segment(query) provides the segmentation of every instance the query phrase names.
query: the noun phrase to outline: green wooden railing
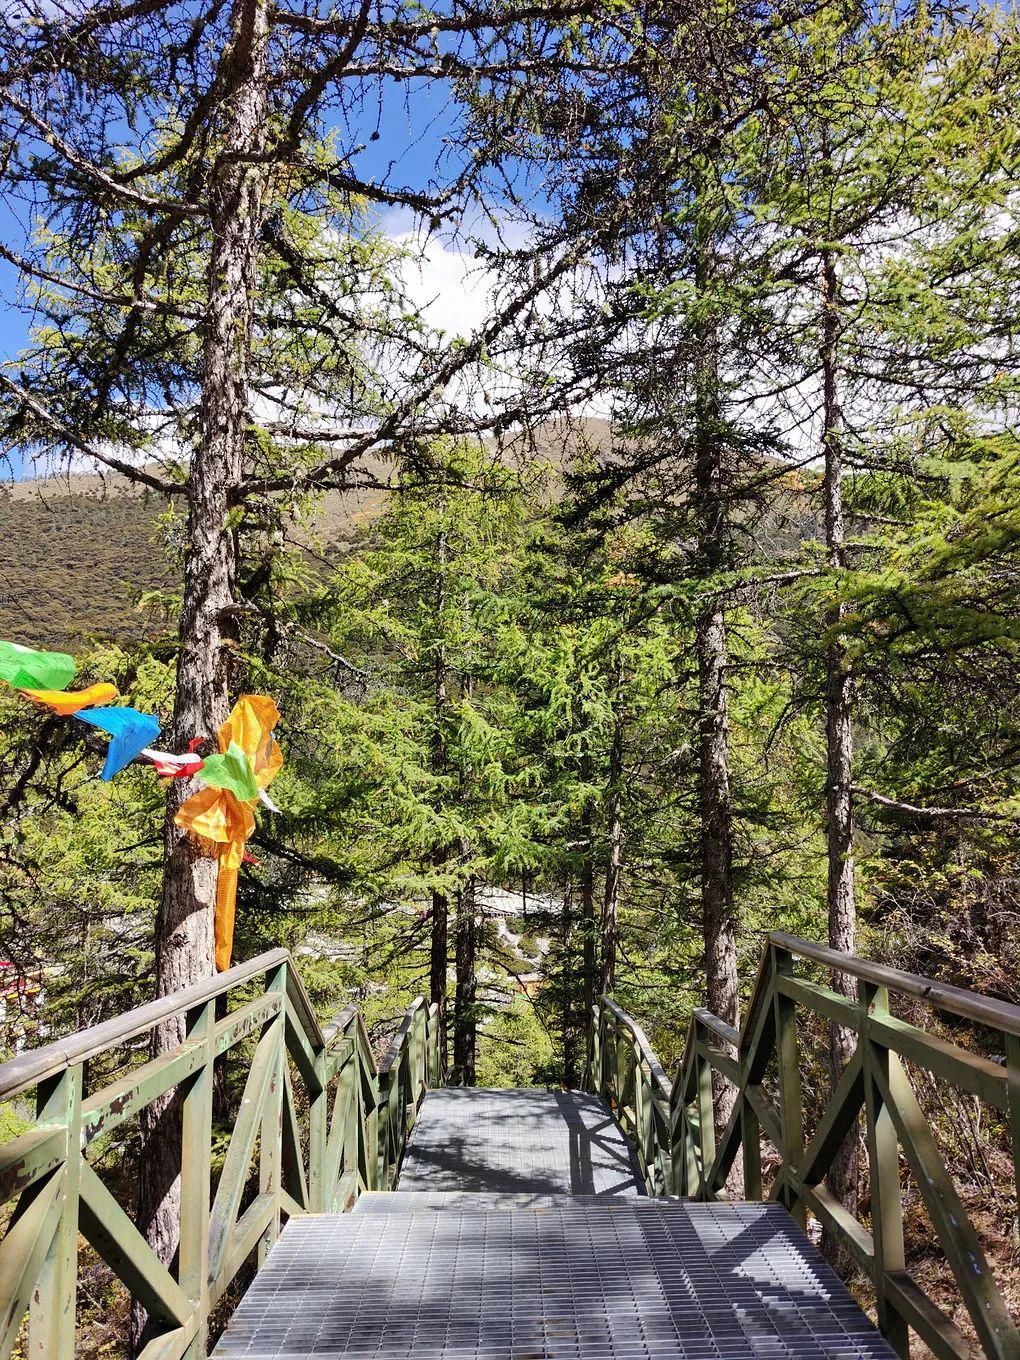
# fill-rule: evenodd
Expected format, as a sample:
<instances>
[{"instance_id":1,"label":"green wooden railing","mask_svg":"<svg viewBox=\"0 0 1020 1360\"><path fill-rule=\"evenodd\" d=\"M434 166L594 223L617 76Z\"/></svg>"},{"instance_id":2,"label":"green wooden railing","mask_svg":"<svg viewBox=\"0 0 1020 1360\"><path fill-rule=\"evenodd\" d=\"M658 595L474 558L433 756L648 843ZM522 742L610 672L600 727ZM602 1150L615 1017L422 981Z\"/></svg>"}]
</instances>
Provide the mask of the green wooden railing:
<instances>
[{"instance_id":1,"label":"green wooden railing","mask_svg":"<svg viewBox=\"0 0 1020 1360\"><path fill-rule=\"evenodd\" d=\"M677 1077L670 1084L638 1025L607 997L595 1011L591 1084L611 1101L635 1147L650 1192L677 1194L708 1201L723 1199L730 1171L741 1152L744 1198L763 1199L763 1167L769 1169L768 1197L781 1201L802 1224L809 1210L843 1245L872 1283L878 1326L901 1356L908 1356L911 1332L937 1356L957 1360L976 1354L973 1342L908 1273L904 1241L903 1170L908 1167L979 1343L978 1354L1009 1360L1020 1358L1020 1335L914 1087L911 1068L986 1104L1010 1132L1014 1172L1008 1192L1014 1214L1020 1182L1020 1007L854 957L781 933L771 934L739 1033L706 1010L694 1011ZM832 1021L855 1032L857 1049L816 1121L811 1137L806 1137L802 1082L809 1045ZM849 1213L825 1185L826 1174L849 1133L863 1128L870 1188L868 1225ZM898 1017L890 1008L895 998L932 1008L945 1027L980 1027L992 1059ZM731 1116L717 1137L712 1075L721 1075L736 1097ZM852 1001L809 975L820 968L855 980L857 999Z\"/></svg>"},{"instance_id":2,"label":"green wooden railing","mask_svg":"<svg viewBox=\"0 0 1020 1360\"><path fill-rule=\"evenodd\" d=\"M594 1040L592 1048L589 1084L610 1102L624 1131L634 1146L647 1191L651 1195L676 1194L672 1163L672 1086L639 1024L606 995L593 1015Z\"/></svg>"},{"instance_id":3,"label":"green wooden railing","mask_svg":"<svg viewBox=\"0 0 1020 1360\"><path fill-rule=\"evenodd\" d=\"M28 1357L70 1360L74 1353L79 1232L151 1317L144 1360L204 1357L210 1315L256 1248L261 1255L275 1239L285 1216L348 1209L362 1190L393 1187L408 1132L427 1088L440 1079L436 1010L420 998L410 1008L378 1070L362 1020L352 1007L321 1028L289 954L277 949L197 986L0 1065L0 1102L34 1100L36 1120L29 1131L0 1146L0 1209L8 1223L0 1244L0 1360L6 1360L27 1326ZM159 1260L89 1158L118 1127L170 1092L178 1092L182 1108L180 1249L172 1271ZM212 1166L215 1063L229 1053L245 1064L245 1085L218 1176ZM93 1090L89 1073L109 1069L122 1050L143 1047L153 1028L178 1017L186 1034L181 1045L148 1062L127 1062L126 1071Z\"/></svg>"},{"instance_id":4,"label":"green wooden railing","mask_svg":"<svg viewBox=\"0 0 1020 1360\"><path fill-rule=\"evenodd\" d=\"M92 1246L153 1321L143 1360L197 1360L205 1354L209 1321L248 1259L272 1245L286 1216L348 1209L362 1190L393 1187L407 1137L427 1088L441 1083L436 1011L420 998L409 1008L386 1055L377 1067L363 1023L353 1007L320 1028L288 953L278 949L191 989L0 1065L0 1102L34 1103L35 1123L0 1149L0 1360L5 1360L27 1330L27 1357L73 1357L80 1238ZM922 1073L984 1103L1013 1138L1014 1170L1010 1192L1014 1212L1020 1141L1020 1008L775 933L771 936L739 1033L705 1010L695 1011L675 1081L666 1076L640 1027L608 997L595 1009L590 1084L610 1100L634 1145L649 1193L722 1200L739 1152L745 1198L775 1197L803 1222L810 1211L846 1247L873 1284L878 1326L905 1357L913 1333L938 1356L959 1360L974 1353L968 1337L908 1273L904 1243L903 1168L909 1168L984 1355L1020 1360L1020 1336L915 1090L914 1076ZM173 1091L181 1101L181 1194L180 1251L172 1269L162 1265L102 1177L102 1155L118 1129ZM826 1176L842 1143L856 1129L863 1129L870 1189L865 1222L849 1214L826 1187ZM807 1119L802 1092L806 1072L818 1083L817 1045L833 1021L856 1033L856 1052L828 1100ZM244 1087L225 1152L213 1168L217 1061L243 1066ZM185 1034L179 1046L148 1062L136 1056L155 1027L175 1018ZM929 1008L940 1019L939 1034L893 1014L894 1001ZM712 1092L727 1082L735 1103L719 1131ZM857 983L854 1001L819 981L832 969ZM982 1032L984 1056L955 1042L954 1028Z\"/></svg>"}]
</instances>

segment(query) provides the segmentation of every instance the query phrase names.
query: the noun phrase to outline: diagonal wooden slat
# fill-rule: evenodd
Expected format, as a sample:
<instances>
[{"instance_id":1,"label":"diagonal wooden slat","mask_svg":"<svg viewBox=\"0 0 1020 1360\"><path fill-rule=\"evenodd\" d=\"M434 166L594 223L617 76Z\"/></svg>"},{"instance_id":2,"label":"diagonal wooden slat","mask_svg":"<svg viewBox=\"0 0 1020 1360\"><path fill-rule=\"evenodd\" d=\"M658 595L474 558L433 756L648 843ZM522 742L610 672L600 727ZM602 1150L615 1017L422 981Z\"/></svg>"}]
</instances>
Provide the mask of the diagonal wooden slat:
<instances>
[{"instance_id":1,"label":"diagonal wooden slat","mask_svg":"<svg viewBox=\"0 0 1020 1360\"><path fill-rule=\"evenodd\" d=\"M236 1224L218 1264L216 1272L210 1275L209 1287L210 1307L215 1306L225 1292L244 1263L256 1248L275 1217L278 1202L276 1196L259 1194L244 1212Z\"/></svg>"},{"instance_id":2,"label":"diagonal wooden slat","mask_svg":"<svg viewBox=\"0 0 1020 1360\"><path fill-rule=\"evenodd\" d=\"M875 1078L885 1105L896 1128L902 1148L915 1176L920 1192L986 1354L1004 1360L1015 1360L1020 1354L1020 1334L1012 1320L975 1231L945 1167L929 1125L898 1056L890 1055L887 1075L876 1065Z\"/></svg>"},{"instance_id":3,"label":"diagonal wooden slat","mask_svg":"<svg viewBox=\"0 0 1020 1360\"><path fill-rule=\"evenodd\" d=\"M803 1185L813 1185L822 1180L851 1130L855 1129L859 1115L865 1103L863 1064L860 1052L856 1051L844 1069L824 1111L822 1117L797 1169L799 1179Z\"/></svg>"},{"instance_id":4,"label":"diagonal wooden slat","mask_svg":"<svg viewBox=\"0 0 1020 1360\"><path fill-rule=\"evenodd\" d=\"M301 1137L293 1087L288 1067L284 1062L284 1092L282 1158L282 1180L283 1188L296 1206L307 1213L311 1207L301 1143Z\"/></svg>"},{"instance_id":5,"label":"diagonal wooden slat","mask_svg":"<svg viewBox=\"0 0 1020 1360\"><path fill-rule=\"evenodd\" d=\"M781 1147L782 1139L780 1119L779 1114L761 1086L747 1081L742 1089L745 1098L751 1106L765 1136L777 1150Z\"/></svg>"},{"instance_id":6,"label":"diagonal wooden slat","mask_svg":"<svg viewBox=\"0 0 1020 1360\"><path fill-rule=\"evenodd\" d=\"M356 1147L357 1133L354 1123L358 1116L356 1097L354 1064L352 1059L339 1073L328 1130L323 1166L323 1180L326 1202L331 1203L333 1190L342 1168L347 1169L352 1165L347 1156L351 1145L355 1148L353 1162L356 1167L357 1159Z\"/></svg>"},{"instance_id":7,"label":"diagonal wooden slat","mask_svg":"<svg viewBox=\"0 0 1020 1360\"><path fill-rule=\"evenodd\" d=\"M7 1360L13 1348L29 1307L38 1275L59 1227L67 1172L65 1168L53 1173L44 1184L34 1186L22 1197L25 1204L0 1243L0 1360Z\"/></svg>"},{"instance_id":8,"label":"diagonal wooden slat","mask_svg":"<svg viewBox=\"0 0 1020 1360\"><path fill-rule=\"evenodd\" d=\"M227 1151L210 1217L209 1248L209 1279L218 1278L234 1227L244 1188L250 1172L256 1140L260 1132L263 1114L277 1076L280 1039L275 1023L261 1038L255 1052L243 1095L240 1110Z\"/></svg>"},{"instance_id":9,"label":"diagonal wooden slat","mask_svg":"<svg viewBox=\"0 0 1020 1360\"><path fill-rule=\"evenodd\" d=\"M259 1137L259 1196L273 1198L274 1211L259 1245L258 1268L263 1265L269 1250L278 1238L281 1225L281 1209L283 1141L283 1127L287 1072L286 1027L284 1014L270 1026L266 1033L267 1039L271 1033L275 1044L275 1063L268 1096L263 1105ZM280 995L282 1001L286 998L287 970L283 967L267 977L267 989Z\"/></svg>"},{"instance_id":10,"label":"diagonal wooden slat","mask_svg":"<svg viewBox=\"0 0 1020 1360\"><path fill-rule=\"evenodd\" d=\"M187 1357L195 1339L195 1324L186 1327L176 1328L158 1335L148 1342L138 1355L137 1360L183 1360Z\"/></svg>"},{"instance_id":11,"label":"diagonal wooden slat","mask_svg":"<svg viewBox=\"0 0 1020 1360\"><path fill-rule=\"evenodd\" d=\"M83 1234L149 1314L177 1327L185 1327L193 1322L194 1308L178 1283L158 1258L121 1206L90 1165L83 1162L80 1187L80 1226Z\"/></svg>"},{"instance_id":12,"label":"diagonal wooden slat","mask_svg":"<svg viewBox=\"0 0 1020 1360\"><path fill-rule=\"evenodd\" d=\"M912 1327L932 1352L942 1360L973 1360L974 1344L949 1317L923 1292L912 1278L904 1272L891 1272L885 1276L885 1292L902 1318Z\"/></svg>"}]
</instances>

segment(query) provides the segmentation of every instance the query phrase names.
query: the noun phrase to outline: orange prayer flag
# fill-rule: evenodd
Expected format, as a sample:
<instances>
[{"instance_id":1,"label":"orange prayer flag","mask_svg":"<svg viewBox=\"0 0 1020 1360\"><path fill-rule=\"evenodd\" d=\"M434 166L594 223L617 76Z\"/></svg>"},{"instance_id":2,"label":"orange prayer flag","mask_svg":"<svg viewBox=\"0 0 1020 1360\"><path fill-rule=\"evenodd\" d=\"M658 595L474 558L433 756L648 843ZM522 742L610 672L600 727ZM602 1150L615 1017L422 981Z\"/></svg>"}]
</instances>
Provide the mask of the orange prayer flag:
<instances>
[{"instance_id":1,"label":"orange prayer flag","mask_svg":"<svg viewBox=\"0 0 1020 1360\"><path fill-rule=\"evenodd\" d=\"M60 716L71 716L86 708L109 705L120 696L115 686L108 683L98 683L79 691L67 691L36 689L20 689L20 693L34 702L51 709Z\"/></svg>"},{"instance_id":2,"label":"orange prayer flag","mask_svg":"<svg viewBox=\"0 0 1020 1360\"><path fill-rule=\"evenodd\" d=\"M175 824L207 840L222 844L239 841L243 844L251 835L255 826L254 814L248 804L240 802L230 789L205 787L188 798L175 816Z\"/></svg>"},{"instance_id":3,"label":"orange prayer flag","mask_svg":"<svg viewBox=\"0 0 1020 1360\"><path fill-rule=\"evenodd\" d=\"M216 968L223 972L230 967L235 919L238 872L245 855L245 844L255 829L254 806L258 799L241 800L230 787L206 786L187 800L174 818L178 825L214 844L208 848L218 856L218 871L214 919ZM283 756L272 734L281 716L275 702L266 696L246 695L239 699L217 733L217 742L221 756L229 753L233 744L250 760L260 795L282 766Z\"/></svg>"},{"instance_id":4,"label":"orange prayer flag","mask_svg":"<svg viewBox=\"0 0 1020 1360\"><path fill-rule=\"evenodd\" d=\"M215 959L217 971L226 971L231 965L232 948L236 908L236 895L238 876L238 866L230 863L225 855L219 858L214 919Z\"/></svg>"},{"instance_id":5,"label":"orange prayer flag","mask_svg":"<svg viewBox=\"0 0 1020 1360\"><path fill-rule=\"evenodd\" d=\"M273 737L273 731L280 718L279 711L273 699L260 695L245 695L238 700L225 723L218 729L217 738L220 751L225 753L233 741L250 757L257 782L263 788L273 779L283 763L282 752Z\"/></svg>"}]
</instances>

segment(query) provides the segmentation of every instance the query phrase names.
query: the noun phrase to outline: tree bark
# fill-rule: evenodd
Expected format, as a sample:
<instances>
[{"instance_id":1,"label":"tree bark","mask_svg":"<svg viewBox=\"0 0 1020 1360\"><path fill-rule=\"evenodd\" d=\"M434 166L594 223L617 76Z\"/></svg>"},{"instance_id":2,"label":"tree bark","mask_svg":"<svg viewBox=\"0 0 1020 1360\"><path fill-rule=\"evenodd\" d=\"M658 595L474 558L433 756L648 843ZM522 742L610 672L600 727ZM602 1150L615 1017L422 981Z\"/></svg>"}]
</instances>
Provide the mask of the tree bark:
<instances>
[{"instance_id":1,"label":"tree bark","mask_svg":"<svg viewBox=\"0 0 1020 1360\"><path fill-rule=\"evenodd\" d=\"M582 837L585 846L580 885L580 919L582 951L582 971L579 1031L584 1043L584 1072L586 1081L590 1073L594 1049L594 1023L593 1012L597 1002L596 990L598 974L594 880L594 854L592 809L589 802L585 808L582 824ZM569 950L569 921L564 919L564 947Z\"/></svg>"},{"instance_id":2,"label":"tree bark","mask_svg":"<svg viewBox=\"0 0 1020 1360\"><path fill-rule=\"evenodd\" d=\"M622 791L624 719L622 709L622 669L618 662L614 690L614 713L606 804L607 826L607 849L606 872L601 927L601 958L600 991L604 994L613 992L615 988L623 857Z\"/></svg>"},{"instance_id":3,"label":"tree bark","mask_svg":"<svg viewBox=\"0 0 1020 1360\"><path fill-rule=\"evenodd\" d=\"M439 1045L442 1072L446 1069L448 1046L448 965L449 901L445 893L432 891L432 906L430 953L430 1001L437 1006ZM445 642L443 638L443 620L446 596L447 537L441 529L437 541L437 569L436 620L440 638L436 652L434 680L435 737L432 766L438 776L446 771L447 764L443 725L448 698L448 680ZM449 861L449 849L441 846L434 856L434 866L438 868Z\"/></svg>"},{"instance_id":4,"label":"tree bark","mask_svg":"<svg viewBox=\"0 0 1020 1360\"><path fill-rule=\"evenodd\" d=\"M231 44L223 59L226 70L222 146L211 174L208 203L211 235L200 404L200 438L191 461L188 488L188 535L173 727L178 743L196 736L211 738L228 715L231 679L231 608L235 603L237 555L235 531L228 518L241 483L247 423L251 320L256 286L257 247L262 208L262 171L248 159L263 148L268 116L267 66L268 0L235 0L231 18ZM192 790L191 781L173 781L168 794L164 835L165 867L155 938L156 996L167 995L213 974L213 925L217 864L174 824L174 815ZM177 1251L180 1203L180 1106L175 1099L155 1103L143 1113L139 1219L148 1240L162 1261L169 1264ZM151 1043L154 1057L177 1045L184 1037L183 1020L158 1026Z\"/></svg>"},{"instance_id":5,"label":"tree bark","mask_svg":"<svg viewBox=\"0 0 1020 1360\"><path fill-rule=\"evenodd\" d=\"M445 1072L447 1063L448 989L447 979L448 965L449 901L444 893L432 891L432 904L430 951L430 1001L437 1009L438 1041L441 1071ZM445 857L436 864L445 862Z\"/></svg>"},{"instance_id":6,"label":"tree bark","mask_svg":"<svg viewBox=\"0 0 1020 1360\"><path fill-rule=\"evenodd\" d=\"M826 653L826 738L827 760L826 801L828 938L830 947L849 954L855 953L857 921L853 856L854 822L853 795L852 679L840 630L846 609L838 600L828 611L826 622L830 638ZM823 387L823 444L826 545L829 567L838 574L845 568L845 529L842 477L842 413L840 404L838 354L839 328L838 276L833 251L824 250L821 259L822 340L820 353ZM852 1214L858 1212L859 1140L856 1130L845 1142L827 1174L829 1189ZM832 1023L829 1034L831 1079L834 1086L855 1050L854 1031ZM834 1265L845 1269L851 1264L844 1248L830 1234L823 1234L823 1249ZM853 1000L855 991L853 979L834 970L832 988Z\"/></svg>"},{"instance_id":7,"label":"tree bark","mask_svg":"<svg viewBox=\"0 0 1020 1360\"><path fill-rule=\"evenodd\" d=\"M724 605L715 594L697 614L695 624L699 695L700 839L701 899L704 937L707 1004L711 1011L731 1026L738 1023L738 984L732 876L733 836L729 760L728 694L727 689L728 648ZM703 327L696 375L694 491L696 528L701 573L707 581L725 566L729 557L718 370L718 328L711 319ZM696 290L703 294L710 288L713 265L710 233L699 228L696 267ZM734 1103L734 1092L728 1083L718 1082L715 1093L717 1120L725 1127Z\"/></svg>"},{"instance_id":8,"label":"tree bark","mask_svg":"<svg viewBox=\"0 0 1020 1360\"><path fill-rule=\"evenodd\" d=\"M477 983L476 963L477 943L477 919L474 878L469 878L458 894L456 934L456 983L453 1056L456 1078L463 1086L474 1086L476 1079L476 1046L477 1032L476 1009Z\"/></svg>"},{"instance_id":9,"label":"tree bark","mask_svg":"<svg viewBox=\"0 0 1020 1360\"><path fill-rule=\"evenodd\" d=\"M571 1090L577 1086L578 1048L578 1036L577 1015L578 999L574 980L573 959L573 914L572 891L570 886L564 894L561 911L561 939L560 1002L563 1043L562 1085ZM582 880L585 875L582 869Z\"/></svg>"},{"instance_id":10,"label":"tree bark","mask_svg":"<svg viewBox=\"0 0 1020 1360\"><path fill-rule=\"evenodd\" d=\"M739 1026L738 970L733 895L733 820L729 765L728 646L725 612L721 597L713 593L695 618L699 695L700 843L701 899L705 952L707 1007L728 1025ZM706 582L728 565L730 554L718 364L719 325L710 317L702 326L695 380L694 506L700 571ZM700 213L696 229L696 292L704 299L712 287L715 270L712 227ZM712 1094L718 1135L726 1127L736 1102L735 1088L718 1074L714 1074ZM738 1155L727 1182L730 1195L739 1195L742 1179L742 1164Z\"/></svg>"}]
</instances>

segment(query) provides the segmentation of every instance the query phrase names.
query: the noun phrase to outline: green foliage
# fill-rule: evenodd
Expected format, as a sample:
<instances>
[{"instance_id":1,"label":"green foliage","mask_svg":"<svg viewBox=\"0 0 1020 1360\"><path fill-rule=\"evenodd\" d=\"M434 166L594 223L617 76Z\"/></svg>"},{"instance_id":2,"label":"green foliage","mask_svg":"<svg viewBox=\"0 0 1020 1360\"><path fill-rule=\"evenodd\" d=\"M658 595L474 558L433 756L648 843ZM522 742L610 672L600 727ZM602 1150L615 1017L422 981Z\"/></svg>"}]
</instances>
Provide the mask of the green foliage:
<instances>
[{"instance_id":1,"label":"green foliage","mask_svg":"<svg viewBox=\"0 0 1020 1360\"><path fill-rule=\"evenodd\" d=\"M434 896L455 907L472 889L521 893L539 907L500 926L490 912L479 931L480 1072L493 1081L555 1080L579 1060L585 984L599 961L612 801L618 795L624 847L617 990L668 1061L677 1055L689 1009L704 999L697 619L721 599L727 628L728 757L734 834L733 911L740 960L756 959L769 928L826 935L825 688L833 643L842 647L854 680L856 867L863 950L1015 996L1020 688L1017 681L1020 485L1015 419L1016 18L979 7L963 16L940 6L823 10L721 39L718 71L665 61L598 91L580 91L573 75L523 92L509 121L494 88L469 96L478 127L497 119L523 159L551 157L566 229L604 217L588 244L605 267L605 305L569 322L579 362L614 400L618 441L606 457L552 449L561 477L540 466L506 466L487 445L449 439L411 442L390 490L352 511L293 488L323 449L253 423L247 472L267 486L230 513L240 543L245 610L237 651L237 686L278 697L287 763L273 791L285 814L262 818L240 886L237 954L280 943L305 950L311 989L325 1010L358 998L381 1035L426 981ZM65 1029L144 993L159 863L160 789L144 771L101 787L92 750L8 698L3 701L6 815L0 864L5 934L20 968L47 967L47 1001ZM54 647L89 634L117 642L84 657L83 678L118 676L135 701L170 712L169 648L132 598L160 590L172 615L183 539L179 512L140 497L27 499L0 498L9 551L8 635ZM254 378L296 394L295 420L343 390L360 420L386 415L394 398L362 336L376 327L413 344L418 330L394 284L395 249L351 203L301 180L270 187L276 248L260 255ZM103 318L78 298L40 286L41 321L25 370L52 383L67 421L178 468L192 439L199 354L190 316L156 307L139 319L139 341L162 355L162 389L180 401L171 454L141 418L154 375L140 369L131 400L96 426L68 375L96 378ZM834 322L848 536L841 561L826 547L817 417L819 353ZM203 304L202 238L170 242L152 296L185 309ZM141 223L123 213L87 259L87 279L114 281L137 247ZM724 455L707 497L696 467L705 434ZM138 179L148 193L173 191L186 166ZM45 241L54 265L79 270L57 231ZM295 275L288 242L334 301ZM600 40L578 30L563 50L592 52ZM821 300L821 259L835 270L835 295ZM310 165L330 158L325 140L305 149ZM754 70L752 98L733 70Z\"/></svg>"},{"instance_id":2,"label":"green foliage","mask_svg":"<svg viewBox=\"0 0 1020 1360\"><path fill-rule=\"evenodd\" d=\"M534 1009L526 999L517 999L508 1007L495 1014L485 1028L479 1061L477 1078L479 1086L517 1088L545 1084L558 1084L559 1064L553 1038L543 1026Z\"/></svg>"}]
</instances>

